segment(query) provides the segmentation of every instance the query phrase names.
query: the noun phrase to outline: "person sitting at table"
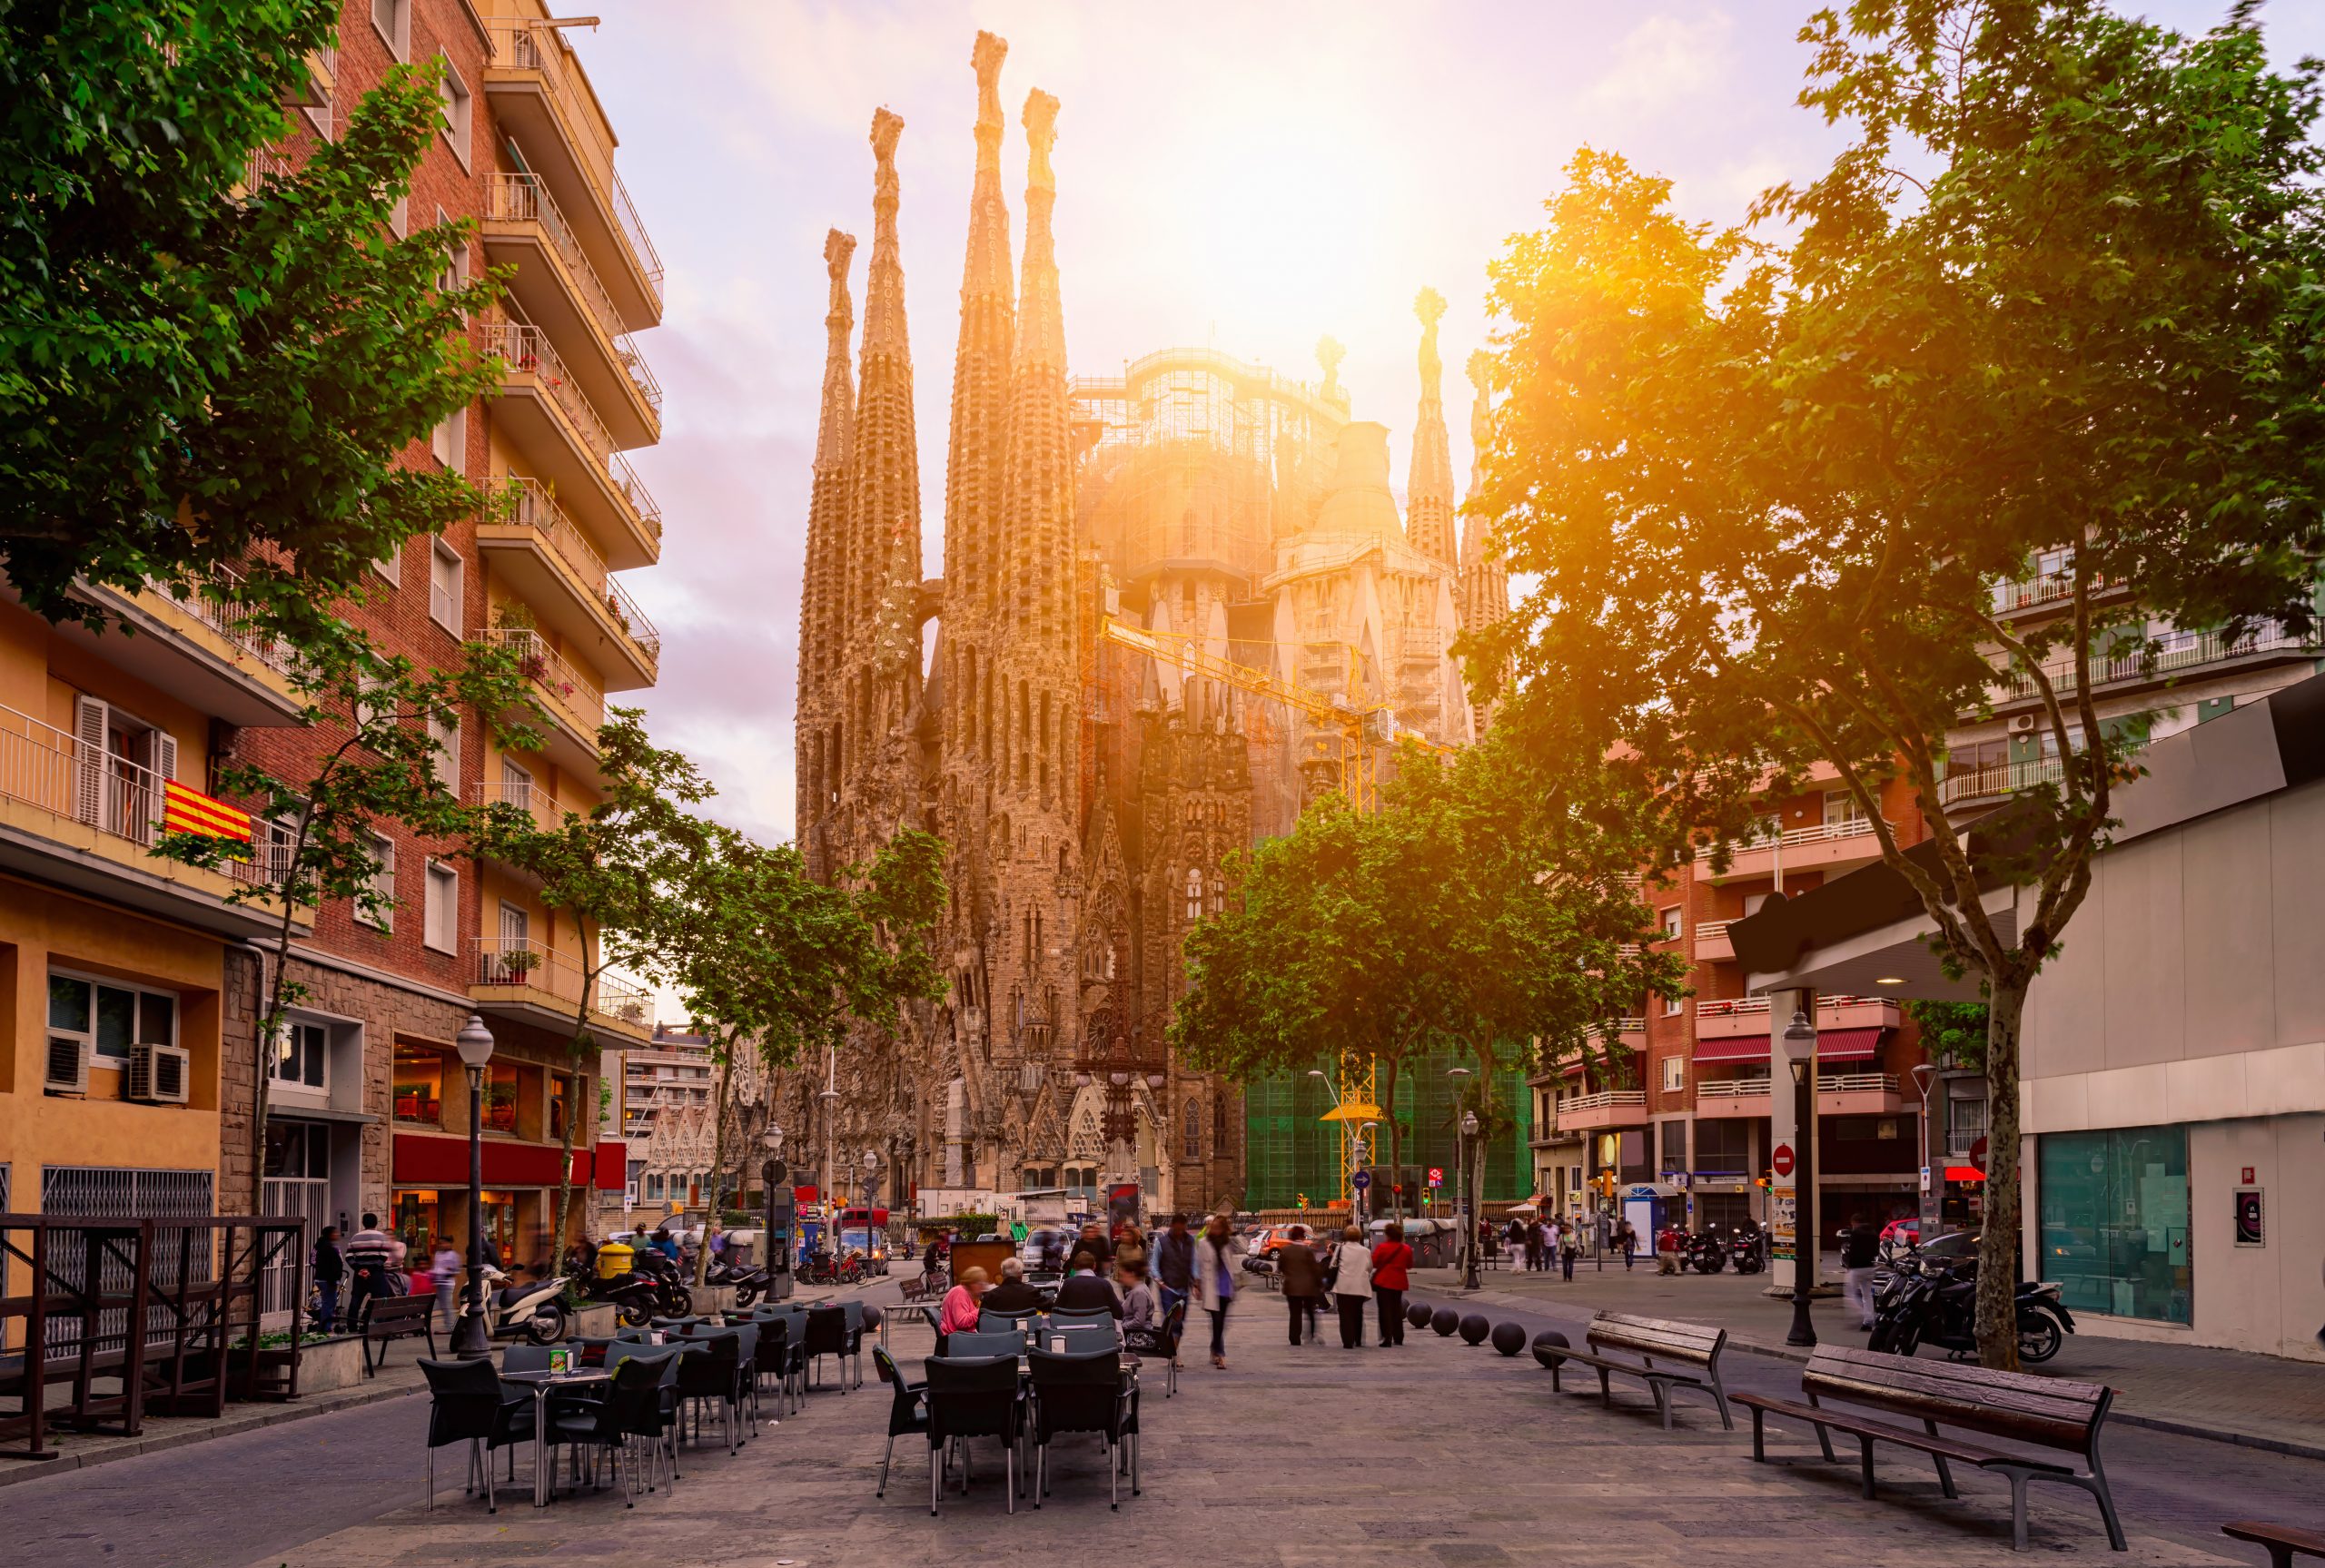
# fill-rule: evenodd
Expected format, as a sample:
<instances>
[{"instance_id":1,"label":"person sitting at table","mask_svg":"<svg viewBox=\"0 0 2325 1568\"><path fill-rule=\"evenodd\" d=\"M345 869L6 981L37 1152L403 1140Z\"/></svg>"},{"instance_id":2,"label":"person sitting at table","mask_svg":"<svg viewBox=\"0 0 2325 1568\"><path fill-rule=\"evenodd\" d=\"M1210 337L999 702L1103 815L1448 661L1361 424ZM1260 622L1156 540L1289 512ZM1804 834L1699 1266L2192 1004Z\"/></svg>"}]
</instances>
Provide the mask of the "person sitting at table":
<instances>
[{"instance_id":1,"label":"person sitting at table","mask_svg":"<svg viewBox=\"0 0 2325 1568\"><path fill-rule=\"evenodd\" d=\"M982 1310L1000 1314L1022 1313L1039 1310L1042 1304L1039 1292L1024 1281L1024 1265L1019 1258L1010 1257L1001 1263L1002 1283L989 1289L980 1300Z\"/></svg>"},{"instance_id":2,"label":"person sitting at table","mask_svg":"<svg viewBox=\"0 0 2325 1568\"><path fill-rule=\"evenodd\" d=\"M965 1331L975 1332L980 1314L980 1301L986 1292L988 1276L982 1267L973 1267L964 1271L959 1282L947 1294L942 1305L938 1330L940 1336Z\"/></svg>"},{"instance_id":3,"label":"person sitting at table","mask_svg":"<svg viewBox=\"0 0 2325 1568\"><path fill-rule=\"evenodd\" d=\"M1114 1286L1098 1273L1096 1257L1087 1248L1075 1252L1068 1277L1059 1287L1053 1308L1069 1311L1093 1311L1103 1309L1117 1319L1123 1317L1123 1303Z\"/></svg>"},{"instance_id":4,"label":"person sitting at table","mask_svg":"<svg viewBox=\"0 0 2325 1568\"><path fill-rule=\"evenodd\" d=\"M1126 1342L1133 1334L1153 1334L1156 1328L1156 1305L1153 1288L1148 1282L1143 1255L1123 1258L1118 1254L1116 1282L1123 1304L1122 1327Z\"/></svg>"}]
</instances>

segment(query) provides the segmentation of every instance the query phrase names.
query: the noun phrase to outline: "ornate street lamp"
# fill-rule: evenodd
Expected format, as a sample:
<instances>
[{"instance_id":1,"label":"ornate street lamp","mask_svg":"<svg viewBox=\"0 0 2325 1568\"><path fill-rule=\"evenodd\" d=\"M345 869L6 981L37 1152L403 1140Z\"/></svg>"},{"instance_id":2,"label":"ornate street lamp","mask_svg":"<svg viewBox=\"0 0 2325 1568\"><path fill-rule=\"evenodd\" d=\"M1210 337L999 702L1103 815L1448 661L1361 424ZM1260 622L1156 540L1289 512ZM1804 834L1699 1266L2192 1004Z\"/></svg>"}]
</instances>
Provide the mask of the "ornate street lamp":
<instances>
[{"instance_id":1,"label":"ornate street lamp","mask_svg":"<svg viewBox=\"0 0 2325 1568\"><path fill-rule=\"evenodd\" d=\"M1466 1156L1463 1168L1463 1231L1465 1245L1464 1289L1474 1290L1479 1288L1477 1230L1473 1196L1470 1190L1479 1163L1474 1145L1480 1125L1474 1111L1465 1111L1459 1125Z\"/></svg>"},{"instance_id":2,"label":"ornate street lamp","mask_svg":"<svg viewBox=\"0 0 2325 1568\"><path fill-rule=\"evenodd\" d=\"M1811 1348L1818 1343L1811 1315L1811 1303L1819 1258L1815 1149L1817 1140L1816 1106L1813 1085L1816 1031L1806 1010L1797 1009L1784 1035L1788 1046L1807 1045L1806 1053L1791 1053L1790 1070L1794 1080L1795 1119L1800 1149L1797 1159L1792 1302L1793 1321L1786 1344Z\"/></svg>"},{"instance_id":3,"label":"ornate street lamp","mask_svg":"<svg viewBox=\"0 0 2325 1568\"><path fill-rule=\"evenodd\" d=\"M490 1357L490 1335L483 1306L481 1161L481 1114L485 1070L494 1052L495 1039L480 1016L473 1013L456 1035L456 1044L466 1072L470 1106L470 1174L468 1208L469 1245L467 1304L452 1335L450 1347L455 1356L466 1359Z\"/></svg>"}]
</instances>

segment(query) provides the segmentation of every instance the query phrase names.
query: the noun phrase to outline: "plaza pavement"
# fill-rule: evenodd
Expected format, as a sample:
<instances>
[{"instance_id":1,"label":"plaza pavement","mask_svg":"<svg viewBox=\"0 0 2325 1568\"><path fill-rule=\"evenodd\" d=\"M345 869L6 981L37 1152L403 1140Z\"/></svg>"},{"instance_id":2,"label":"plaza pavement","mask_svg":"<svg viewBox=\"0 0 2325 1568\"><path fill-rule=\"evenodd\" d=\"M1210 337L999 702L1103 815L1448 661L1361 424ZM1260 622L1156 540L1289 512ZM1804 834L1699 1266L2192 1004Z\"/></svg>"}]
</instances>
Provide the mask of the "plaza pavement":
<instances>
[{"instance_id":1,"label":"plaza pavement","mask_svg":"<svg viewBox=\"0 0 2325 1568\"><path fill-rule=\"evenodd\" d=\"M132 1561L159 1568L355 1568L585 1562L773 1568L1159 1558L1285 1568L1406 1568L1409 1564L1764 1565L1775 1553L1799 1565L2011 1563L2006 1487L1973 1476L1961 1501L1944 1501L1924 1462L1902 1455L1882 1459L1883 1502L1857 1497L1855 1464L1814 1463L1807 1435L1774 1427L1785 1464L1752 1465L1746 1432L1724 1433L1707 1405L1682 1404L1678 1432L1662 1434L1642 1391L1620 1393L1611 1414L1590 1396L1553 1396L1538 1366L1424 1333L1400 1350L1287 1347L1280 1297L1253 1294L1237 1308L1226 1374L1191 1354L1178 1398L1162 1399L1159 1367L1148 1371L1143 1495L1111 1514L1094 1442L1072 1444L1047 1508L1005 1514L994 1445L979 1445L975 1490L926 1514L926 1448L901 1441L887 1498L872 1495L890 1400L876 1380L848 1395L825 1392L731 1457L717 1447L688 1454L679 1487L626 1510L614 1492L532 1510L523 1487L493 1516L453 1489L434 1515L418 1505L424 1400L405 1398L0 1490L0 1534L15 1560L56 1568ZM2071 1489L2036 1489L2034 1551L2131 1568L2255 1561L2216 1535L2222 1518L2314 1519L2325 1474L2316 1462L2123 1427L2105 1448L2133 1550L2108 1553L2094 1507ZM1797 1369L1773 1359L1739 1356L1729 1367L1730 1388L1783 1389ZM893 1347L908 1367L926 1348L924 1328L897 1326ZM1534 1326L1552 1320L1539 1312L1495 1307L1488 1315Z\"/></svg>"}]
</instances>

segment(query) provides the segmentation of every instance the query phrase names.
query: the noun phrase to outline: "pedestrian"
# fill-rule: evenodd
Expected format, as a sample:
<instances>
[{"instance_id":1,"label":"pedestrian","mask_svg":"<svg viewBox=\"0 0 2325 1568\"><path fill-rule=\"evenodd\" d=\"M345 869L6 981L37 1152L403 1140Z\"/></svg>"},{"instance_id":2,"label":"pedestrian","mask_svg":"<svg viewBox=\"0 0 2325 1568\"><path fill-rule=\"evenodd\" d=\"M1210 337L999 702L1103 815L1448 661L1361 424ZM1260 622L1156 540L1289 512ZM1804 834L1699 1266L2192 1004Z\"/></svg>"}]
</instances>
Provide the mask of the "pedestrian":
<instances>
[{"instance_id":1,"label":"pedestrian","mask_svg":"<svg viewBox=\"0 0 2325 1568\"><path fill-rule=\"evenodd\" d=\"M1290 1345L1295 1348L1302 1345L1302 1324L1306 1325L1310 1342L1316 1339L1316 1316L1324 1291L1322 1265L1311 1247L1307 1227L1296 1224L1289 1228L1277 1255L1280 1279L1288 1311Z\"/></svg>"},{"instance_id":2,"label":"pedestrian","mask_svg":"<svg viewBox=\"0 0 2325 1568\"><path fill-rule=\"evenodd\" d=\"M1616 1226L1615 1238L1624 1256L1626 1272L1632 1267L1637 1242L1637 1234L1630 1220L1627 1217Z\"/></svg>"},{"instance_id":3,"label":"pedestrian","mask_svg":"<svg viewBox=\"0 0 2325 1568\"><path fill-rule=\"evenodd\" d=\"M1529 1272L1540 1271L1544 1268L1545 1228L1538 1217L1528 1222L1525 1233L1525 1267Z\"/></svg>"},{"instance_id":4,"label":"pedestrian","mask_svg":"<svg viewBox=\"0 0 2325 1568\"><path fill-rule=\"evenodd\" d=\"M1561 1224L1558 1247L1563 1280L1572 1282L1577 1255L1581 1240L1579 1230L1570 1224Z\"/></svg>"},{"instance_id":5,"label":"pedestrian","mask_svg":"<svg viewBox=\"0 0 2325 1568\"><path fill-rule=\"evenodd\" d=\"M341 1286L346 1274L346 1267L338 1241L338 1231L336 1226L325 1226L312 1247L312 1267L319 1299L314 1326L315 1331L324 1335L331 1334L336 1317Z\"/></svg>"},{"instance_id":6,"label":"pedestrian","mask_svg":"<svg viewBox=\"0 0 2325 1568\"><path fill-rule=\"evenodd\" d=\"M1667 1223L1656 1235L1656 1253L1658 1275L1677 1275L1681 1273L1680 1260L1685 1241L1675 1224Z\"/></svg>"},{"instance_id":7,"label":"pedestrian","mask_svg":"<svg viewBox=\"0 0 2325 1568\"><path fill-rule=\"evenodd\" d=\"M388 1294L387 1277L393 1250L392 1238L380 1230L377 1214L366 1211L361 1217L361 1228L347 1241L343 1257L351 1277L347 1296L346 1321L351 1330L361 1333L366 1322L366 1306L371 1298Z\"/></svg>"},{"instance_id":8,"label":"pedestrian","mask_svg":"<svg viewBox=\"0 0 2325 1568\"><path fill-rule=\"evenodd\" d=\"M1222 1212L1212 1217L1202 1236L1194 1239L1190 1290L1190 1300L1210 1314L1211 1322L1211 1353L1213 1368L1225 1370L1224 1337L1226 1320L1236 1289L1235 1261L1246 1251L1242 1242L1232 1232L1229 1216Z\"/></svg>"},{"instance_id":9,"label":"pedestrian","mask_svg":"<svg viewBox=\"0 0 2325 1568\"><path fill-rule=\"evenodd\" d=\"M1192 1287L1194 1241L1183 1213L1171 1215L1165 1233L1156 1240L1153 1268L1160 1287L1160 1307L1166 1316L1172 1308L1188 1298Z\"/></svg>"},{"instance_id":10,"label":"pedestrian","mask_svg":"<svg viewBox=\"0 0 2325 1568\"><path fill-rule=\"evenodd\" d=\"M448 1236L440 1235L435 1239L435 1247L431 1261L438 1310L448 1333L457 1326L456 1297L461 1265L460 1256Z\"/></svg>"},{"instance_id":11,"label":"pedestrian","mask_svg":"<svg viewBox=\"0 0 2325 1568\"><path fill-rule=\"evenodd\" d=\"M1372 1293L1370 1255L1363 1243L1363 1231L1354 1223L1345 1228L1331 1267L1331 1287L1338 1311L1342 1349L1360 1348L1365 1307Z\"/></svg>"},{"instance_id":12,"label":"pedestrian","mask_svg":"<svg viewBox=\"0 0 2325 1568\"><path fill-rule=\"evenodd\" d=\"M943 1257L942 1244L938 1236L932 1234L923 1253L922 1259L925 1281L933 1279L939 1274Z\"/></svg>"},{"instance_id":13,"label":"pedestrian","mask_svg":"<svg viewBox=\"0 0 2325 1568\"><path fill-rule=\"evenodd\" d=\"M1853 1213L1843 1244L1844 1291L1845 1302L1857 1312L1861 1329L1869 1330L1874 1326L1875 1311L1873 1282L1879 1245L1879 1233L1862 1210Z\"/></svg>"},{"instance_id":14,"label":"pedestrian","mask_svg":"<svg viewBox=\"0 0 2325 1568\"><path fill-rule=\"evenodd\" d=\"M1411 1247L1405 1242L1402 1224L1392 1221L1385 1229L1383 1239L1371 1249L1371 1284L1377 1305L1380 1346L1403 1346L1405 1329L1404 1299L1410 1286L1409 1271L1414 1259Z\"/></svg>"},{"instance_id":15,"label":"pedestrian","mask_svg":"<svg viewBox=\"0 0 2325 1568\"><path fill-rule=\"evenodd\" d=\"M1099 1267L1110 1267L1114 1249L1106 1234L1104 1227L1093 1220L1083 1226L1079 1240L1074 1243L1071 1250L1076 1253L1088 1251Z\"/></svg>"},{"instance_id":16,"label":"pedestrian","mask_svg":"<svg viewBox=\"0 0 2325 1568\"><path fill-rule=\"evenodd\" d=\"M1133 1220L1125 1222L1114 1241L1114 1262L1117 1271L1125 1261L1143 1263L1147 1251L1146 1239L1136 1222Z\"/></svg>"}]
</instances>

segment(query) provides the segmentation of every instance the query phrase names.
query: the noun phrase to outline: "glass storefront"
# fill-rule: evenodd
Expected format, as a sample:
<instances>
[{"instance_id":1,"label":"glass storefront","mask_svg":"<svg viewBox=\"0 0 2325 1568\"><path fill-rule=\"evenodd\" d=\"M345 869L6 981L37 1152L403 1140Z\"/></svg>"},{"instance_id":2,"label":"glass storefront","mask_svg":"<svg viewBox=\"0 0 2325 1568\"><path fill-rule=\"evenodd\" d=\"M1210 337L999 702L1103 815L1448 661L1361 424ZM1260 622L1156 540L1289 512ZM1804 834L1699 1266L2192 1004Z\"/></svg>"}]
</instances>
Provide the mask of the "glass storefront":
<instances>
[{"instance_id":1,"label":"glass storefront","mask_svg":"<svg viewBox=\"0 0 2325 1568\"><path fill-rule=\"evenodd\" d=\"M2043 1135L2038 1145L2040 1212L2038 1257L2028 1261L2030 1276L2057 1282L2069 1307L2116 1316L2183 1324L2191 1322L2190 1202L2186 1129L2172 1126Z\"/></svg>"}]
</instances>

